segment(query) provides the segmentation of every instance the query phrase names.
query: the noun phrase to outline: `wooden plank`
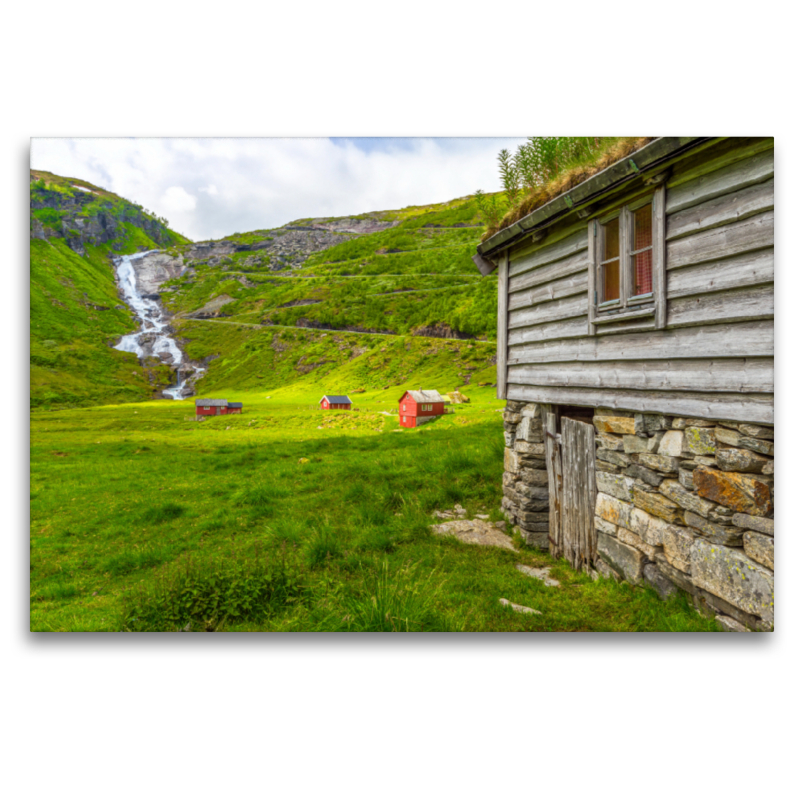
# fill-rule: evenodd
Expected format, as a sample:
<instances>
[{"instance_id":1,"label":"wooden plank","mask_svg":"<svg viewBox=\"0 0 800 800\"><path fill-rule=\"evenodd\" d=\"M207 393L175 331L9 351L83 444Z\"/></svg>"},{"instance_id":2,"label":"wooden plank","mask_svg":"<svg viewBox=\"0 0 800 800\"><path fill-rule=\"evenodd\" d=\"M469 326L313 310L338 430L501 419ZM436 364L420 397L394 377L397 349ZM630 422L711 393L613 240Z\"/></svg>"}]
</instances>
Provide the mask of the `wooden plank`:
<instances>
[{"instance_id":1,"label":"wooden plank","mask_svg":"<svg viewBox=\"0 0 800 800\"><path fill-rule=\"evenodd\" d=\"M561 458L557 438L557 421L556 414L551 411L546 411L544 418L546 464L548 476L549 504L549 552L555 558L560 558L562 554L562 508L561 495L562 485Z\"/></svg>"},{"instance_id":2,"label":"wooden plank","mask_svg":"<svg viewBox=\"0 0 800 800\"><path fill-rule=\"evenodd\" d=\"M545 244L526 257L518 260L512 258L509 274L513 276L518 275L568 257L586 249L586 237L583 223L575 233L552 245Z\"/></svg>"},{"instance_id":3,"label":"wooden plank","mask_svg":"<svg viewBox=\"0 0 800 800\"><path fill-rule=\"evenodd\" d=\"M771 357L747 359L669 359L638 361L575 362L536 364L513 364L508 369L508 383L525 385L705 392L729 392L772 393L774 389L774 363Z\"/></svg>"},{"instance_id":4,"label":"wooden plank","mask_svg":"<svg viewBox=\"0 0 800 800\"><path fill-rule=\"evenodd\" d=\"M595 468L595 439L593 426L577 420L562 417L562 464L563 482L562 505L563 511L562 528L563 556L577 571L593 563L596 549L596 538L594 522L594 507L596 499Z\"/></svg>"},{"instance_id":5,"label":"wooden plank","mask_svg":"<svg viewBox=\"0 0 800 800\"><path fill-rule=\"evenodd\" d=\"M584 508L585 520L584 531L587 538L584 547L583 553L585 566L592 568L596 559L597 552L597 533L594 521L597 491L596 482L596 462L595 433L593 425L586 425L581 430L584 441L583 449L586 454L586 469L585 474L586 486L584 500Z\"/></svg>"},{"instance_id":6,"label":"wooden plank","mask_svg":"<svg viewBox=\"0 0 800 800\"><path fill-rule=\"evenodd\" d=\"M668 215L666 238L672 240L704 230L715 228L774 209L774 178L770 179L747 188L734 191Z\"/></svg>"},{"instance_id":7,"label":"wooden plank","mask_svg":"<svg viewBox=\"0 0 800 800\"><path fill-rule=\"evenodd\" d=\"M479 253L472 256L473 263L474 262L483 276L489 275L496 269L497 265L492 261L483 257Z\"/></svg>"},{"instance_id":8,"label":"wooden plank","mask_svg":"<svg viewBox=\"0 0 800 800\"><path fill-rule=\"evenodd\" d=\"M556 320L566 319L573 317L586 316L588 311L588 294L584 292L579 295L569 297L511 311L508 316L510 329L528 326Z\"/></svg>"},{"instance_id":9,"label":"wooden plank","mask_svg":"<svg viewBox=\"0 0 800 800\"><path fill-rule=\"evenodd\" d=\"M638 360L682 358L762 357L774 355L774 325L771 320L740 323L736 325L720 324L670 330L611 335L602 337L589 337L518 344L509 347L508 364L583 361Z\"/></svg>"},{"instance_id":10,"label":"wooden plank","mask_svg":"<svg viewBox=\"0 0 800 800\"><path fill-rule=\"evenodd\" d=\"M509 382L508 389L508 399L529 402L578 405L590 407L601 407L647 413L662 413L670 415L722 420L774 424L774 407L772 394L726 393L709 394L699 393L634 391L628 390L605 390L559 387L524 386Z\"/></svg>"},{"instance_id":11,"label":"wooden plank","mask_svg":"<svg viewBox=\"0 0 800 800\"><path fill-rule=\"evenodd\" d=\"M667 213L671 214L718 196L739 190L769 178L774 174L774 158L773 139L757 141L749 146L732 149L715 156L709 151L701 158L676 167L673 175L668 182Z\"/></svg>"},{"instance_id":12,"label":"wooden plank","mask_svg":"<svg viewBox=\"0 0 800 800\"><path fill-rule=\"evenodd\" d=\"M665 202L666 188L662 185L656 189L653 199L653 257L652 270L653 290L655 302L655 325L657 329L665 329L667 318L666 241L666 221Z\"/></svg>"},{"instance_id":13,"label":"wooden plank","mask_svg":"<svg viewBox=\"0 0 800 800\"><path fill-rule=\"evenodd\" d=\"M749 287L721 292L680 298L670 301L668 312L668 324L670 328L725 323L732 323L748 320L772 319L774 315L774 290L772 284L763 286ZM738 335L735 325L731 335Z\"/></svg>"},{"instance_id":14,"label":"wooden plank","mask_svg":"<svg viewBox=\"0 0 800 800\"><path fill-rule=\"evenodd\" d=\"M562 320L529 327L510 330L508 340L509 346L532 342L538 342L583 337L587 336L587 329L586 318L577 318L568 320Z\"/></svg>"},{"instance_id":15,"label":"wooden plank","mask_svg":"<svg viewBox=\"0 0 800 800\"><path fill-rule=\"evenodd\" d=\"M768 283L774 282L774 250L770 248L763 250L745 253L728 258L685 267L668 271L667 281L668 285L667 295L669 299Z\"/></svg>"},{"instance_id":16,"label":"wooden plank","mask_svg":"<svg viewBox=\"0 0 800 800\"><path fill-rule=\"evenodd\" d=\"M581 251L571 256L513 277L509 280L509 288L512 292L541 285L586 270L588 265L587 254Z\"/></svg>"},{"instance_id":17,"label":"wooden plank","mask_svg":"<svg viewBox=\"0 0 800 800\"><path fill-rule=\"evenodd\" d=\"M768 211L748 219L688 236L677 240L667 242L667 270L722 258L741 253L760 249L774 245L774 211Z\"/></svg>"},{"instance_id":18,"label":"wooden plank","mask_svg":"<svg viewBox=\"0 0 800 800\"><path fill-rule=\"evenodd\" d=\"M577 232L582 231L586 223L584 220L575 220L568 217L554 224L543 231L537 231L536 235L545 234L546 239L532 242L529 237L513 245L509 250L512 264L545 247L549 247L564 239L573 235Z\"/></svg>"},{"instance_id":19,"label":"wooden plank","mask_svg":"<svg viewBox=\"0 0 800 800\"><path fill-rule=\"evenodd\" d=\"M576 540L578 536L578 499L576 495L576 483L578 483L579 461L580 456L574 440L574 420L562 417L561 422L562 486L562 541L563 557L574 567L577 545Z\"/></svg>"},{"instance_id":20,"label":"wooden plank","mask_svg":"<svg viewBox=\"0 0 800 800\"><path fill-rule=\"evenodd\" d=\"M509 295L509 310L533 306L545 302L575 295L586 295L588 290L588 272L584 272L528 290L519 291Z\"/></svg>"},{"instance_id":21,"label":"wooden plank","mask_svg":"<svg viewBox=\"0 0 800 800\"><path fill-rule=\"evenodd\" d=\"M499 259L498 270L498 302L497 325L497 357L496 361L497 371L497 398L503 400L506 396L506 377L508 344L508 255L504 253Z\"/></svg>"}]
</instances>

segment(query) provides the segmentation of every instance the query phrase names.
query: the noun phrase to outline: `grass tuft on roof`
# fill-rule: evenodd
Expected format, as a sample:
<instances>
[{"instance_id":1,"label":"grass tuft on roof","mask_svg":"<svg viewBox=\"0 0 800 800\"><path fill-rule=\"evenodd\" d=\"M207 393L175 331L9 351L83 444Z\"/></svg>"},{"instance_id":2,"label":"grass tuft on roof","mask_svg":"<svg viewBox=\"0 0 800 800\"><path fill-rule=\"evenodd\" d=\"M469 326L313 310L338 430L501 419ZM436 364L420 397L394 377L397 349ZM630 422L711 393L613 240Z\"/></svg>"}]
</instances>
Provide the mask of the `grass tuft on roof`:
<instances>
[{"instance_id":1,"label":"grass tuft on roof","mask_svg":"<svg viewBox=\"0 0 800 800\"><path fill-rule=\"evenodd\" d=\"M508 178L509 154L505 150L499 157L501 172L510 206L501 218L487 218L487 228L480 241L485 241L500 231L508 227L560 195L571 190L591 177L644 147L658 137L615 137L600 139L583 139L590 144L580 148L577 156L564 161L561 165L556 164L554 171L540 182L520 187ZM532 138L528 142L533 145L538 141Z\"/></svg>"}]
</instances>

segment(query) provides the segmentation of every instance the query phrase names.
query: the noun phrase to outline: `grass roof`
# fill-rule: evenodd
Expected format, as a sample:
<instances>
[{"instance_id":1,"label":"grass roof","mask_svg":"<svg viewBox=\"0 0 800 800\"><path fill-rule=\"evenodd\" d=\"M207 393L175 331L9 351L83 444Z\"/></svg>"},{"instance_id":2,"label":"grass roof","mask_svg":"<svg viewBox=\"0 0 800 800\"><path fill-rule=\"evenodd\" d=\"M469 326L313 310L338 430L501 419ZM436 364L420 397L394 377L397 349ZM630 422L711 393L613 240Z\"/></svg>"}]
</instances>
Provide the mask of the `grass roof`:
<instances>
[{"instance_id":1,"label":"grass roof","mask_svg":"<svg viewBox=\"0 0 800 800\"><path fill-rule=\"evenodd\" d=\"M658 137L619 137L599 152L592 153L591 160L584 163L568 164L542 185L522 189L520 196L496 224L489 224L480 241L485 241L500 231L508 227L564 193L569 191L598 173L642 148Z\"/></svg>"}]
</instances>

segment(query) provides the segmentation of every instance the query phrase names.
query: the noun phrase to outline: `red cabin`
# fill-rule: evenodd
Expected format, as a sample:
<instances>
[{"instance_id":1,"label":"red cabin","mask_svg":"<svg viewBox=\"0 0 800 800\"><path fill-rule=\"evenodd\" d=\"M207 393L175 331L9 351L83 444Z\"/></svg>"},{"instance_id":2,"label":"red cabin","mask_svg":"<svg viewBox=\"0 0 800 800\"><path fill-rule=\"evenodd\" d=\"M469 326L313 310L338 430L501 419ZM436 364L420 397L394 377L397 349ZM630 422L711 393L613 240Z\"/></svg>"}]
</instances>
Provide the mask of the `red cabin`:
<instances>
[{"instance_id":1,"label":"red cabin","mask_svg":"<svg viewBox=\"0 0 800 800\"><path fill-rule=\"evenodd\" d=\"M196 411L196 419L199 420L206 416L214 416L232 414L241 414L243 409L243 403L237 402L230 403L226 400L222 399L195 399Z\"/></svg>"},{"instance_id":2,"label":"red cabin","mask_svg":"<svg viewBox=\"0 0 800 800\"><path fill-rule=\"evenodd\" d=\"M331 409L350 410L352 405L350 398L348 396L334 395L325 395L319 402L320 409L327 410Z\"/></svg>"},{"instance_id":3,"label":"red cabin","mask_svg":"<svg viewBox=\"0 0 800 800\"><path fill-rule=\"evenodd\" d=\"M401 426L411 428L417 427L443 414L445 401L443 397L435 390L420 390L418 391L406 391L399 401L399 421Z\"/></svg>"}]
</instances>

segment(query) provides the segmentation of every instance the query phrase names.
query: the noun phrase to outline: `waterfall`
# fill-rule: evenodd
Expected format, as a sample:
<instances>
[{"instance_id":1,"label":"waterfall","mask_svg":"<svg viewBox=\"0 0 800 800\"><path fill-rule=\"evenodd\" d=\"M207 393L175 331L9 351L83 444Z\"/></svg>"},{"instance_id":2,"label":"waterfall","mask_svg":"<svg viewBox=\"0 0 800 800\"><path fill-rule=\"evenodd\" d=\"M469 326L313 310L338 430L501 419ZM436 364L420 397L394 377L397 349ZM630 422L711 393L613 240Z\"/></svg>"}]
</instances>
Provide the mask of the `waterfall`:
<instances>
[{"instance_id":1,"label":"waterfall","mask_svg":"<svg viewBox=\"0 0 800 800\"><path fill-rule=\"evenodd\" d=\"M188 378L200 376L206 370L187 364L183 364L184 356L174 339L168 334L168 321L159 302L151 297L142 295L137 285L136 273L132 262L155 250L123 256L115 260L115 266L122 295L141 323L141 329L135 333L123 336L116 346L118 350L134 353L141 359L148 355L153 355L164 361L164 356L171 357L171 363L176 369L177 383L164 390L162 394L177 400L183 399L183 394Z\"/></svg>"}]
</instances>

